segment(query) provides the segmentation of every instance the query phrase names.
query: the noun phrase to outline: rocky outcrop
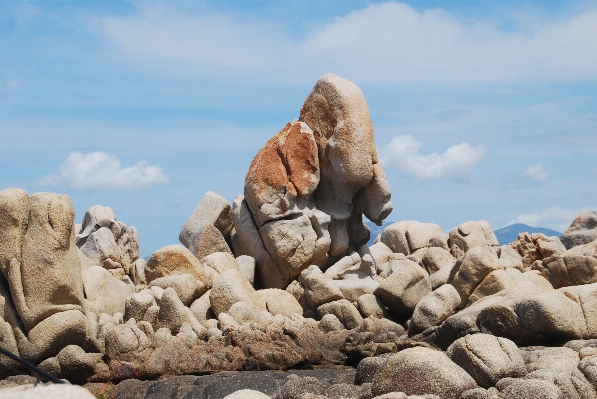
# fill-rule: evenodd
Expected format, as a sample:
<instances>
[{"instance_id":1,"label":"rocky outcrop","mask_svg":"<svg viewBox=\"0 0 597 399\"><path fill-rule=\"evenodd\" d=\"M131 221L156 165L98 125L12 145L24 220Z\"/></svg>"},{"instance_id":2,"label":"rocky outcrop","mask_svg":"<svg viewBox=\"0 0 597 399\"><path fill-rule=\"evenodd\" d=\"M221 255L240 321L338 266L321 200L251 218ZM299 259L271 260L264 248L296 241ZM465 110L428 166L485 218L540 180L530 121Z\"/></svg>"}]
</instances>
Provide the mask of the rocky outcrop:
<instances>
[{"instance_id":1,"label":"rocky outcrop","mask_svg":"<svg viewBox=\"0 0 597 399\"><path fill-rule=\"evenodd\" d=\"M597 212L593 211L594 212L585 212L581 214L575 219L567 230L562 234L561 239L562 242L567 249L570 249L576 246L589 243L595 241L597 238Z\"/></svg>"}]
</instances>

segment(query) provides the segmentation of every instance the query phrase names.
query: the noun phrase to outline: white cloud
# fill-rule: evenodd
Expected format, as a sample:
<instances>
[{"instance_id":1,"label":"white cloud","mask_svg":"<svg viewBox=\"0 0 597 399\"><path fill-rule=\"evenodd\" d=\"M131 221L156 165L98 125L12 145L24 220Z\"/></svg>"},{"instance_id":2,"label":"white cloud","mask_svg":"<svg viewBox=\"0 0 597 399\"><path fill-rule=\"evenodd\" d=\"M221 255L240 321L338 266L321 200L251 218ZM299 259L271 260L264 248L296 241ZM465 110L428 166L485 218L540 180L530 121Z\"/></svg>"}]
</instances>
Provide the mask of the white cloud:
<instances>
[{"instance_id":1,"label":"white cloud","mask_svg":"<svg viewBox=\"0 0 597 399\"><path fill-rule=\"evenodd\" d=\"M566 231L575 218L581 213L589 211L597 211L597 208L589 206L584 208L572 209L562 208L558 206L553 206L549 208L535 213L517 215L516 219L509 221L507 225L510 225L516 223L521 223L529 225L533 227L540 227L549 228L561 232Z\"/></svg>"},{"instance_id":2,"label":"white cloud","mask_svg":"<svg viewBox=\"0 0 597 399\"><path fill-rule=\"evenodd\" d=\"M415 141L411 135L400 135L394 137L391 141L388 146L379 150L381 163L387 168L395 167L407 175L413 176L422 181L441 179L445 177L452 178L459 178L466 174L479 162L486 156L486 146L480 146L472 147L466 142L451 146L442 154L433 153L424 155L419 154L419 150L423 144Z\"/></svg>"},{"instance_id":3,"label":"white cloud","mask_svg":"<svg viewBox=\"0 0 597 399\"><path fill-rule=\"evenodd\" d=\"M120 160L114 156L101 152L96 152L84 154L79 152L73 152L59 167L59 174L52 173L35 182L36 185L53 187L63 186L78 190L132 191L148 189L159 184L167 183L169 179L160 166L150 165L145 161L140 161L135 165L124 168L121 167Z\"/></svg>"},{"instance_id":4,"label":"white cloud","mask_svg":"<svg viewBox=\"0 0 597 399\"><path fill-rule=\"evenodd\" d=\"M169 8L160 3L143 3L132 17L117 17L99 20L99 31L126 55L154 67L157 60L163 60L162 66L188 68L188 61L198 73L221 71L222 66L235 68L239 71L257 71L259 76L275 79L309 80L330 71L362 83L380 83L443 82L458 84L468 82L526 82L597 80L597 47L594 42L597 32L597 10L587 10L572 17L529 24L524 32L503 28L507 21L483 22L476 20L461 20L440 8L420 12L403 3L387 2L370 6L336 19L320 29L311 31L302 39L293 34L293 30L278 22L227 13L219 14Z\"/></svg>"},{"instance_id":5,"label":"white cloud","mask_svg":"<svg viewBox=\"0 0 597 399\"><path fill-rule=\"evenodd\" d=\"M549 180L549 175L542 164L536 164L538 165L533 165L528 167L524 172L524 175L537 182L543 183Z\"/></svg>"}]
</instances>

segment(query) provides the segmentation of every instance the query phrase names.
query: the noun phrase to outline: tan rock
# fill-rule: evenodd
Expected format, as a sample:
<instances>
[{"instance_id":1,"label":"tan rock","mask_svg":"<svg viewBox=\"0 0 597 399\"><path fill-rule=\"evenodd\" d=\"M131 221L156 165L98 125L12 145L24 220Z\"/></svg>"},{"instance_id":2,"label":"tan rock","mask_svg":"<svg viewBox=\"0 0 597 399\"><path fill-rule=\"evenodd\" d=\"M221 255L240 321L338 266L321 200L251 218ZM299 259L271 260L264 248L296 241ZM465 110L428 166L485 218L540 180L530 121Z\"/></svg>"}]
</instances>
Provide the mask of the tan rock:
<instances>
[{"instance_id":1,"label":"tan rock","mask_svg":"<svg viewBox=\"0 0 597 399\"><path fill-rule=\"evenodd\" d=\"M595 241L597 238L597 213L593 211L594 212L586 212L582 213L575 219L567 230L561 235L561 241L566 248L570 249L576 246L586 244Z\"/></svg>"},{"instance_id":2,"label":"tan rock","mask_svg":"<svg viewBox=\"0 0 597 399\"><path fill-rule=\"evenodd\" d=\"M477 222L471 221L463 223L451 230L449 234L451 247L451 251L454 257L459 258L471 249L480 246L487 246L495 248L499 247L499 244L493 230L488 222L483 220Z\"/></svg>"},{"instance_id":3,"label":"tan rock","mask_svg":"<svg viewBox=\"0 0 597 399\"><path fill-rule=\"evenodd\" d=\"M373 294L380 284L380 282L370 276L360 277L356 277L352 278L345 278L341 280L335 280L335 284L340 290L344 298L351 302L355 303L359 297L365 294Z\"/></svg>"},{"instance_id":4,"label":"tan rock","mask_svg":"<svg viewBox=\"0 0 597 399\"><path fill-rule=\"evenodd\" d=\"M510 245L519 253L522 259L522 264L523 268L527 268L531 266L536 260L542 259L542 255L538 250L532 238L531 234L525 232L518 234L518 239Z\"/></svg>"},{"instance_id":5,"label":"tan rock","mask_svg":"<svg viewBox=\"0 0 597 399\"><path fill-rule=\"evenodd\" d=\"M549 280L555 288L565 287L574 285L591 284L597 281L597 240L590 243L577 246L564 252L552 256L534 264L532 268L539 271L543 277Z\"/></svg>"},{"instance_id":6,"label":"tan rock","mask_svg":"<svg viewBox=\"0 0 597 399\"><path fill-rule=\"evenodd\" d=\"M215 252L199 260L204 267L204 269L209 268L216 271L217 275L221 274L226 271L231 269L235 269L240 270L237 262L233 255L227 252Z\"/></svg>"},{"instance_id":7,"label":"tan rock","mask_svg":"<svg viewBox=\"0 0 597 399\"><path fill-rule=\"evenodd\" d=\"M186 248L180 245L170 245L155 251L148 259L145 271L147 282L149 283L155 279L171 275L184 274L192 274L209 287L209 278L199 260Z\"/></svg>"},{"instance_id":8,"label":"tan rock","mask_svg":"<svg viewBox=\"0 0 597 399\"><path fill-rule=\"evenodd\" d=\"M217 317L221 312L226 312L235 302L244 302L252 306L257 310L267 310L265 301L261 297L254 289L238 269L231 269L226 271L216 278L210 292L210 301L212 310Z\"/></svg>"},{"instance_id":9,"label":"tan rock","mask_svg":"<svg viewBox=\"0 0 597 399\"><path fill-rule=\"evenodd\" d=\"M158 315L156 326L156 330L160 328L168 328L172 333L176 334L184 322L188 322L190 321L187 309L181 301L173 288L169 288L164 289L164 293L159 303L160 309Z\"/></svg>"},{"instance_id":10,"label":"tan rock","mask_svg":"<svg viewBox=\"0 0 597 399\"><path fill-rule=\"evenodd\" d=\"M542 258L545 258L562 253L562 252L566 251L566 247L565 247L557 236L553 236L549 237L541 233L533 233L532 236L533 241Z\"/></svg>"},{"instance_id":11,"label":"tan rock","mask_svg":"<svg viewBox=\"0 0 597 399\"><path fill-rule=\"evenodd\" d=\"M346 328L335 314L329 313L322 316L320 322L319 320L318 328L323 331L327 333L333 331L345 330Z\"/></svg>"},{"instance_id":12,"label":"tan rock","mask_svg":"<svg viewBox=\"0 0 597 399\"><path fill-rule=\"evenodd\" d=\"M411 252L410 246L406 237L406 230L411 225L417 224L417 221L402 221L391 224L382 231L380 241L386 245L395 253L401 253L405 255L410 255L412 251Z\"/></svg>"},{"instance_id":13,"label":"tan rock","mask_svg":"<svg viewBox=\"0 0 597 399\"><path fill-rule=\"evenodd\" d=\"M241 272L247 279L253 286L255 279L256 265L255 260L253 257L246 255L242 255L236 258L236 262Z\"/></svg>"},{"instance_id":14,"label":"tan rock","mask_svg":"<svg viewBox=\"0 0 597 399\"><path fill-rule=\"evenodd\" d=\"M210 319L215 319L216 317L211 308L210 295L211 290L207 292L197 299L191 304L189 308L197 320L202 323Z\"/></svg>"},{"instance_id":15,"label":"tan rock","mask_svg":"<svg viewBox=\"0 0 597 399\"><path fill-rule=\"evenodd\" d=\"M342 293L331 276L325 274L316 266L311 266L302 272L298 280L304 287L304 293L307 304L311 309L316 309L323 304L333 301L344 299L344 297Z\"/></svg>"},{"instance_id":16,"label":"tan rock","mask_svg":"<svg viewBox=\"0 0 597 399\"><path fill-rule=\"evenodd\" d=\"M422 258L422 262L429 275L431 275L443 268L452 266L455 264L456 260L449 251L443 248L439 247L429 247Z\"/></svg>"},{"instance_id":17,"label":"tan rock","mask_svg":"<svg viewBox=\"0 0 597 399\"><path fill-rule=\"evenodd\" d=\"M474 378L477 384L485 388L489 388L495 385L500 379L508 377L516 378L523 377L527 374L527 370L524 359L521 352L513 342L507 339L486 334L471 334L457 340L447 349L446 354L450 359L461 367L470 375Z\"/></svg>"},{"instance_id":18,"label":"tan rock","mask_svg":"<svg viewBox=\"0 0 597 399\"><path fill-rule=\"evenodd\" d=\"M274 262L264 246L263 241L246 202L243 196L239 195L234 199L232 209L232 215L235 228L242 250L242 254L251 256L255 259L256 265L256 276L263 286L271 288L285 288L288 277L280 267Z\"/></svg>"},{"instance_id":19,"label":"tan rock","mask_svg":"<svg viewBox=\"0 0 597 399\"><path fill-rule=\"evenodd\" d=\"M217 228L210 224L208 224L201 229L192 239L189 246L189 250L197 259L201 259L213 253L220 252L228 252L232 257L232 252L223 235Z\"/></svg>"},{"instance_id":20,"label":"tan rock","mask_svg":"<svg viewBox=\"0 0 597 399\"><path fill-rule=\"evenodd\" d=\"M331 241L329 254L333 257L344 256L352 239L348 235L348 220L353 212L353 199L359 190L364 189L357 199L359 211L376 223L380 223L392 210L389 192L383 171L378 165L378 159L375 147L373 129L365 97L359 88L353 83L334 75L329 74L321 77L307 98L300 113L301 118L313 131L319 155L320 180L315 195L315 200L319 209L332 217L329 226Z\"/></svg>"},{"instance_id":21,"label":"tan rock","mask_svg":"<svg viewBox=\"0 0 597 399\"><path fill-rule=\"evenodd\" d=\"M461 303L460 308L465 306L469 297L486 276L493 271L501 268L496 255L486 246L477 246L467 252L463 259L456 264L458 268L454 276L448 282L456 288L461 298Z\"/></svg>"},{"instance_id":22,"label":"tan rock","mask_svg":"<svg viewBox=\"0 0 597 399\"><path fill-rule=\"evenodd\" d=\"M207 290L207 286L193 275L189 274L181 274L179 275L173 275L154 279L150 284L150 286L157 286L163 288L164 290L168 288L173 288L181 301L185 306L189 306L194 300L202 296Z\"/></svg>"},{"instance_id":23,"label":"tan rock","mask_svg":"<svg viewBox=\"0 0 597 399\"><path fill-rule=\"evenodd\" d=\"M434 291L429 293L418 302L414 309L408 328L409 334L415 334L423 331L431 327L439 325L448 317L453 314L460 304L460 297L456 289L450 284L445 284L438 288Z\"/></svg>"},{"instance_id":24,"label":"tan rock","mask_svg":"<svg viewBox=\"0 0 597 399\"><path fill-rule=\"evenodd\" d=\"M500 292L506 290L513 290L520 286L528 286L533 283L536 292L553 290L553 288L549 282L535 271L531 271L522 273L517 269L512 268L496 270L488 274L469 297L467 304L469 306L480 299Z\"/></svg>"},{"instance_id":25,"label":"tan rock","mask_svg":"<svg viewBox=\"0 0 597 399\"><path fill-rule=\"evenodd\" d=\"M365 318L375 318L379 319L383 318L387 318L387 314L386 307L375 295L371 294L365 294L360 296L357 300L357 307L361 314Z\"/></svg>"},{"instance_id":26,"label":"tan rock","mask_svg":"<svg viewBox=\"0 0 597 399\"><path fill-rule=\"evenodd\" d=\"M334 314L347 329L353 329L359 327L363 323L363 319L360 314L357 308L345 299L340 299L342 300L333 301L322 305L317 308L317 314L320 318L328 314Z\"/></svg>"},{"instance_id":27,"label":"tan rock","mask_svg":"<svg viewBox=\"0 0 597 399\"><path fill-rule=\"evenodd\" d=\"M436 236L443 234L443 232L440 226L435 224L429 223L417 223L411 225L407 227L406 232L406 236L410 246L411 252L413 252L419 249L428 247L430 239Z\"/></svg>"},{"instance_id":28,"label":"tan rock","mask_svg":"<svg viewBox=\"0 0 597 399\"><path fill-rule=\"evenodd\" d=\"M132 295L126 299L124 318L126 320L133 318L136 320L142 320L146 313L149 308L153 305L157 305L154 297L150 290L146 289L142 291Z\"/></svg>"},{"instance_id":29,"label":"tan rock","mask_svg":"<svg viewBox=\"0 0 597 399\"><path fill-rule=\"evenodd\" d=\"M502 245L500 248L500 255L498 260L504 269L509 268L513 268L523 271L523 261L521 255L510 245Z\"/></svg>"},{"instance_id":30,"label":"tan rock","mask_svg":"<svg viewBox=\"0 0 597 399\"><path fill-rule=\"evenodd\" d=\"M411 316L417 303L426 295L432 291L427 272L422 268L413 262L406 260L401 263L399 268L383 281L374 293L393 313L400 317L407 318ZM390 265L401 261L391 261Z\"/></svg>"},{"instance_id":31,"label":"tan rock","mask_svg":"<svg viewBox=\"0 0 597 399\"><path fill-rule=\"evenodd\" d=\"M256 291L263 299L266 303L267 310L273 315L281 314L281 315L289 317L294 313L301 315L303 314L303 309L294 296L289 292L278 289L264 289Z\"/></svg>"},{"instance_id":32,"label":"tan rock","mask_svg":"<svg viewBox=\"0 0 597 399\"><path fill-rule=\"evenodd\" d=\"M200 232L208 225L215 227L221 234L227 243L231 243L231 233L233 226L230 204L221 196L209 190L203 197L183 226L179 235L180 242L186 247L190 248L195 240L200 236Z\"/></svg>"},{"instance_id":33,"label":"tan rock","mask_svg":"<svg viewBox=\"0 0 597 399\"><path fill-rule=\"evenodd\" d=\"M127 297L133 295L135 291L134 285L125 283L117 279L107 270L99 266L92 266L83 271L82 276L84 287L85 295L88 301L90 301L94 310L97 314L102 313L106 313L112 315L116 313L125 313L125 305Z\"/></svg>"},{"instance_id":34,"label":"tan rock","mask_svg":"<svg viewBox=\"0 0 597 399\"><path fill-rule=\"evenodd\" d=\"M407 349L389 356L384 366L376 376L372 386L372 396L380 395L397 391L412 395L435 394L445 399L458 399L464 391L477 387L475 380L464 370L448 358L443 352L421 347Z\"/></svg>"}]
</instances>

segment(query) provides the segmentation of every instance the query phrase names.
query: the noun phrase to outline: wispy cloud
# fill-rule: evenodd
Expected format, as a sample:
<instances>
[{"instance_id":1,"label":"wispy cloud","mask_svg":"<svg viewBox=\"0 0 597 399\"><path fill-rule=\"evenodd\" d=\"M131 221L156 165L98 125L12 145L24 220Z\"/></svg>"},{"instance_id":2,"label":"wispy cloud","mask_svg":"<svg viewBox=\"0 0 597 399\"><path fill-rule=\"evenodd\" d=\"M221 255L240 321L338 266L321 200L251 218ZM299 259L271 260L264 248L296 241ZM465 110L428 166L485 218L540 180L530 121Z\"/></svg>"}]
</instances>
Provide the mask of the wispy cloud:
<instances>
[{"instance_id":1,"label":"wispy cloud","mask_svg":"<svg viewBox=\"0 0 597 399\"><path fill-rule=\"evenodd\" d=\"M516 223L521 223L536 227L540 227L549 228L561 232L566 231L575 218L581 213L589 211L597 211L597 208L591 206L575 209L569 209L556 206L552 206L552 207L533 213L519 215L514 219L508 222L507 226Z\"/></svg>"},{"instance_id":2,"label":"wispy cloud","mask_svg":"<svg viewBox=\"0 0 597 399\"><path fill-rule=\"evenodd\" d=\"M466 142L451 146L442 154L434 153L423 155L418 153L423 144L414 140L411 135L401 135L393 138L388 146L379 150L381 161L385 168L390 168L395 167L406 175L413 176L422 181L442 179L443 178L461 178L466 174L486 156L486 146L480 146L472 147Z\"/></svg>"},{"instance_id":3,"label":"wispy cloud","mask_svg":"<svg viewBox=\"0 0 597 399\"><path fill-rule=\"evenodd\" d=\"M132 166L122 168L120 161L117 157L101 152L96 152L85 154L78 152L73 152L59 167L59 173L51 173L34 183L34 185L54 187L62 186L78 190L119 191L134 191L148 189L156 185L166 183L170 180L160 166L150 165L145 161L141 161Z\"/></svg>"},{"instance_id":4,"label":"wispy cloud","mask_svg":"<svg viewBox=\"0 0 597 399\"><path fill-rule=\"evenodd\" d=\"M528 167L524 172L524 176L525 176L539 183L543 183L549 180L549 175L542 164L533 165Z\"/></svg>"},{"instance_id":5,"label":"wispy cloud","mask_svg":"<svg viewBox=\"0 0 597 399\"><path fill-rule=\"evenodd\" d=\"M181 61L180 66L187 68L186 61L196 65L199 72L213 71L224 66L246 71L258 71L275 79L292 76L296 79L307 79L332 71L363 83L381 83L440 82L458 84L469 82L526 82L597 80L597 50L593 38L597 36L597 10L588 10L567 19L551 20L535 24L524 32L511 31L489 22L462 20L439 8L420 12L403 3L388 2L370 5L365 9L354 11L309 34L306 39L298 38L281 23L241 17L232 13L220 14L205 12L200 14L164 8L163 4L145 3L133 17L106 18L98 21L100 32L129 57L146 60L163 61L163 66L173 66L172 61Z\"/></svg>"}]
</instances>

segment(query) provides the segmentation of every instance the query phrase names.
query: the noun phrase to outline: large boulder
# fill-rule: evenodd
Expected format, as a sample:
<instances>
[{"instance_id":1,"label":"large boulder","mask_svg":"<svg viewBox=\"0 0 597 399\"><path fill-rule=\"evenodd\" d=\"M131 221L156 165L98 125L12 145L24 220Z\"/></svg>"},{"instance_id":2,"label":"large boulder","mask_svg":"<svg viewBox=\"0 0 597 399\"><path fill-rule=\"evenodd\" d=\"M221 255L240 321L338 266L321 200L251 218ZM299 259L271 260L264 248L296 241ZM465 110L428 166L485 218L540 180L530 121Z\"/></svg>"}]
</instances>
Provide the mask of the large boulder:
<instances>
[{"instance_id":1,"label":"large boulder","mask_svg":"<svg viewBox=\"0 0 597 399\"><path fill-rule=\"evenodd\" d=\"M461 224L450 231L449 236L450 248L453 255L458 259L471 249L480 246L484 246L497 249L499 247L499 243L489 223L484 220L479 221L469 221Z\"/></svg>"},{"instance_id":2,"label":"large boulder","mask_svg":"<svg viewBox=\"0 0 597 399\"><path fill-rule=\"evenodd\" d=\"M524 377L527 373L527 369L521 352L513 342L507 339L486 334L471 334L457 340L447 349L446 354L449 358L469 373L481 387L488 388L494 386L501 379L507 377Z\"/></svg>"},{"instance_id":3,"label":"large boulder","mask_svg":"<svg viewBox=\"0 0 597 399\"><path fill-rule=\"evenodd\" d=\"M586 212L582 213L577 217L566 231L562 234L561 238L562 244L568 249L597 240L597 212L593 211L591 212Z\"/></svg>"},{"instance_id":4,"label":"large boulder","mask_svg":"<svg viewBox=\"0 0 597 399\"><path fill-rule=\"evenodd\" d=\"M170 275L187 274L191 274L210 287L210 280L200 261L186 248L180 245L170 245L157 250L149 258L146 265L145 276L148 283L158 278L165 277Z\"/></svg>"},{"instance_id":5,"label":"large boulder","mask_svg":"<svg viewBox=\"0 0 597 399\"><path fill-rule=\"evenodd\" d=\"M203 197L183 226L179 235L180 242L186 247L197 246L196 242L199 238L204 228L209 225L216 228L228 244L231 241L230 236L233 226L230 204L221 196L209 190Z\"/></svg>"},{"instance_id":6,"label":"large boulder","mask_svg":"<svg viewBox=\"0 0 597 399\"><path fill-rule=\"evenodd\" d=\"M112 315L125 312L125 305L127 297L131 296L135 291L135 286L119 280L115 277L107 270L99 266L93 266L84 270L82 274L85 294L93 309L97 314L104 313Z\"/></svg>"},{"instance_id":7,"label":"large boulder","mask_svg":"<svg viewBox=\"0 0 597 399\"><path fill-rule=\"evenodd\" d=\"M488 274L494 271L502 268L495 253L490 250L487 246L476 246L468 251L460 261L456 265L456 272L452 271L453 277L447 281L456 288L461 298L460 308L465 306L469 297Z\"/></svg>"},{"instance_id":8,"label":"large boulder","mask_svg":"<svg viewBox=\"0 0 597 399\"><path fill-rule=\"evenodd\" d=\"M278 289L263 289L256 292L265 300L267 309L272 315L280 314L289 317L294 313L301 315L303 314L303 310L301 306L294 296L289 292Z\"/></svg>"},{"instance_id":9,"label":"large boulder","mask_svg":"<svg viewBox=\"0 0 597 399\"><path fill-rule=\"evenodd\" d=\"M75 243L74 220L74 210L69 196L46 193L37 193L30 197L23 189L7 189L0 192L0 269L9 286L12 302L22 324L12 325L18 342L21 356L36 361L56 354L66 345L75 344L89 350L95 348L88 321L84 314L84 297L81 266Z\"/></svg>"},{"instance_id":10,"label":"large boulder","mask_svg":"<svg viewBox=\"0 0 597 399\"><path fill-rule=\"evenodd\" d=\"M216 278L210 292L210 299L211 307L216 316L223 312L227 312L234 303L239 302L244 302L253 307L254 309L259 311L267 309L265 300L259 295L238 269L231 269L226 271Z\"/></svg>"},{"instance_id":11,"label":"large boulder","mask_svg":"<svg viewBox=\"0 0 597 399\"><path fill-rule=\"evenodd\" d=\"M431 223L416 223L407 227L406 231L406 235L410 248L413 253L419 249L428 247L430 239L436 236L442 235L443 231L439 225Z\"/></svg>"},{"instance_id":12,"label":"large boulder","mask_svg":"<svg viewBox=\"0 0 597 399\"><path fill-rule=\"evenodd\" d=\"M540 272L542 276L549 280L552 285L556 288L578 285L589 284L597 282L597 239L587 244L581 244L561 253L555 254L545 259L541 262L536 262L532 268Z\"/></svg>"},{"instance_id":13,"label":"large boulder","mask_svg":"<svg viewBox=\"0 0 597 399\"><path fill-rule=\"evenodd\" d=\"M385 227L380 236L380 241L386 245L395 253L401 253L405 255L410 255L412 252L406 236L406 231L409 226L418 223L417 221L402 221L388 225L390 226Z\"/></svg>"},{"instance_id":14,"label":"large boulder","mask_svg":"<svg viewBox=\"0 0 597 399\"><path fill-rule=\"evenodd\" d=\"M407 318L411 316L418 302L429 293L431 292L431 286L429 281L429 277L426 271L414 262L407 260L402 261L390 261L391 267L393 263L400 264L394 272L382 282L380 286L375 290L374 294L381 299L384 304L397 316L403 318Z\"/></svg>"},{"instance_id":15,"label":"large boulder","mask_svg":"<svg viewBox=\"0 0 597 399\"><path fill-rule=\"evenodd\" d=\"M364 228L360 215L364 214L370 220L379 225L392 210L390 199L391 192L378 158L374 141L373 127L365 98L361 90L352 82L328 73L319 79L305 101L300 113L301 118L313 131L317 147L319 160L320 180L314 198L318 208L330 216L329 231L331 242L329 253L332 257L343 256L351 244L358 248L368 240L369 234L364 237L357 234L349 234L349 219L358 225L351 229L354 233Z\"/></svg>"},{"instance_id":16,"label":"large boulder","mask_svg":"<svg viewBox=\"0 0 597 399\"><path fill-rule=\"evenodd\" d=\"M408 328L410 334L421 332L431 327L441 324L447 317L451 316L460 304L460 297L457 290L450 284L445 284L428 294L419 301L415 307Z\"/></svg>"},{"instance_id":17,"label":"large boulder","mask_svg":"<svg viewBox=\"0 0 597 399\"><path fill-rule=\"evenodd\" d=\"M458 399L463 392L477 387L475 380L463 369L447 357L443 352L422 347L416 347L404 350L388 357L382 369L375 376L372 387L372 395L376 396L394 392L403 392L409 395L416 395L435 394L444 399Z\"/></svg>"}]
</instances>

